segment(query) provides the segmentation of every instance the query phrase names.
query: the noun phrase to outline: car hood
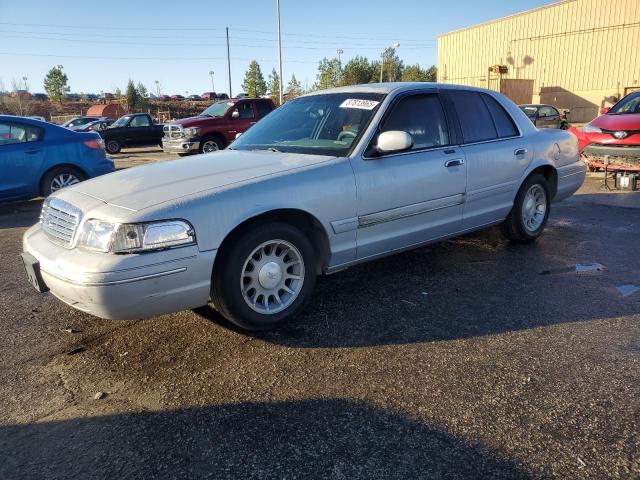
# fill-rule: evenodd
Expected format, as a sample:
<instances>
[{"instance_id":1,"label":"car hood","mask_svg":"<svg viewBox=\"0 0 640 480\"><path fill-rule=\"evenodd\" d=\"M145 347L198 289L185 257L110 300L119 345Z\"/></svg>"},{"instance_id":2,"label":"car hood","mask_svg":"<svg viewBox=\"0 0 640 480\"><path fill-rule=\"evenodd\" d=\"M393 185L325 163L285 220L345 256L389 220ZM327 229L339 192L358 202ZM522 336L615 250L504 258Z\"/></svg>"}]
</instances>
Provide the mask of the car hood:
<instances>
[{"instance_id":1,"label":"car hood","mask_svg":"<svg viewBox=\"0 0 640 480\"><path fill-rule=\"evenodd\" d=\"M224 118L220 117L194 116L196 117L190 117L177 120L169 122L168 123L177 125L181 125L183 127L188 127L201 125L204 123L209 123L213 122L214 123L218 122Z\"/></svg>"},{"instance_id":2,"label":"car hood","mask_svg":"<svg viewBox=\"0 0 640 480\"><path fill-rule=\"evenodd\" d=\"M240 186L245 183L257 181L298 169L309 167L330 161L337 157L263 151L239 151L225 150L209 154L199 155L183 159L161 162L149 165L131 168L96 178L62 190L59 195L63 198L66 191L82 194L116 207L120 207L132 211L139 211L162 203L184 198L193 195Z\"/></svg>"},{"instance_id":3,"label":"car hood","mask_svg":"<svg viewBox=\"0 0 640 480\"><path fill-rule=\"evenodd\" d=\"M619 130L640 130L640 114L635 113L633 114L606 114L599 117L592 121L591 125L602 129L614 131Z\"/></svg>"}]
</instances>

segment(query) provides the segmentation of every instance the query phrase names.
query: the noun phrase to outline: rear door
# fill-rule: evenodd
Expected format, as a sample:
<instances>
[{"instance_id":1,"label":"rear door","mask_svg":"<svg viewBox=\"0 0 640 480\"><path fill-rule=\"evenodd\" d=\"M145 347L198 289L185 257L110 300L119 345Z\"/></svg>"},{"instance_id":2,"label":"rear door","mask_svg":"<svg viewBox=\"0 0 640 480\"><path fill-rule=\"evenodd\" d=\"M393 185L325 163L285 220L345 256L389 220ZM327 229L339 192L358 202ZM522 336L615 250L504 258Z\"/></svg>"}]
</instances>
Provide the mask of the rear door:
<instances>
[{"instance_id":1,"label":"rear door","mask_svg":"<svg viewBox=\"0 0 640 480\"><path fill-rule=\"evenodd\" d=\"M447 92L458 120L462 135L462 146L467 162L467 194L463 217L463 226L465 230L495 223L505 218L512 206L521 177L532 158L531 148L525 138L521 136L516 124L510 115L495 98L485 93L452 89Z\"/></svg>"},{"instance_id":2,"label":"rear door","mask_svg":"<svg viewBox=\"0 0 640 480\"><path fill-rule=\"evenodd\" d=\"M0 122L0 173L0 198L7 199L37 194L40 179L39 175L44 157L44 132L42 128L29 125L11 122Z\"/></svg>"},{"instance_id":3,"label":"rear door","mask_svg":"<svg viewBox=\"0 0 640 480\"><path fill-rule=\"evenodd\" d=\"M366 156L351 160L356 179L358 211L357 258L365 258L414 245L457 232L461 227L466 178L466 168L463 150L456 146L445 111L438 95L435 91L405 95L397 100L382 120L376 135L372 141L374 145L380 132L400 130L410 133L414 141L413 147L407 151L379 156Z\"/></svg>"}]
</instances>

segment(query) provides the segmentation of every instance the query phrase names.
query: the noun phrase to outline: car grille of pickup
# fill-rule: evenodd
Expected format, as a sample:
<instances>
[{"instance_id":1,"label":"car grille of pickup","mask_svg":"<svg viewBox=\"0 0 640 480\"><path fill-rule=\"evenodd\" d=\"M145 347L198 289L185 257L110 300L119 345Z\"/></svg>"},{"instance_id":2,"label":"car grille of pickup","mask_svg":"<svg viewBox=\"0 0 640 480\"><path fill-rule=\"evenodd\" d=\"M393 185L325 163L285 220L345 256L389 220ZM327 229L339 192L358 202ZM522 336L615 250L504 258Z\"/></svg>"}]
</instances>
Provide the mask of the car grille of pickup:
<instances>
[{"instance_id":1,"label":"car grille of pickup","mask_svg":"<svg viewBox=\"0 0 640 480\"><path fill-rule=\"evenodd\" d=\"M41 214L40 219L43 231L51 241L67 248L72 248L76 232L82 216L81 210L62 200L56 198L52 198L44 203Z\"/></svg>"},{"instance_id":2,"label":"car grille of pickup","mask_svg":"<svg viewBox=\"0 0 640 480\"><path fill-rule=\"evenodd\" d=\"M184 133L183 129L180 125L176 125L168 124L163 127L164 136L169 139L173 139L182 138Z\"/></svg>"}]
</instances>

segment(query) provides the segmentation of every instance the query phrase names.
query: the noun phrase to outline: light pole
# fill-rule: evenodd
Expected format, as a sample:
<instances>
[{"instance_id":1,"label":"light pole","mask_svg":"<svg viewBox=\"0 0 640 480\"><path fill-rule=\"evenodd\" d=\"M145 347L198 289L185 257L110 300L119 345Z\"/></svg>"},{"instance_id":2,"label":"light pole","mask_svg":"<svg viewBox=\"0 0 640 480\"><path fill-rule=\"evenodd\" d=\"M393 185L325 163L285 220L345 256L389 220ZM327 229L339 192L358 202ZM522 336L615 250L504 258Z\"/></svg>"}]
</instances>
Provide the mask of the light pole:
<instances>
[{"instance_id":1,"label":"light pole","mask_svg":"<svg viewBox=\"0 0 640 480\"><path fill-rule=\"evenodd\" d=\"M25 91L28 91L27 82L28 78L25 76L23 76L22 79L24 83L25 89Z\"/></svg>"},{"instance_id":2,"label":"light pole","mask_svg":"<svg viewBox=\"0 0 640 480\"><path fill-rule=\"evenodd\" d=\"M209 74L211 78L212 88L212 93L215 93L214 82L214 71L210 69Z\"/></svg>"},{"instance_id":3,"label":"light pole","mask_svg":"<svg viewBox=\"0 0 640 480\"><path fill-rule=\"evenodd\" d=\"M380 83L382 83L383 79L383 75L384 61L386 53L391 50L399 47L401 45L398 43L394 43L394 44L384 49L381 54L381 60L380 79Z\"/></svg>"},{"instance_id":4,"label":"light pole","mask_svg":"<svg viewBox=\"0 0 640 480\"><path fill-rule=\"evenodd\" d=\"M155 83L157 92L157 96L160 97L160 82L157 80L155 80Z\"/></svg>"},{"instance_id":5,"label":"light pole","mask_svg":"<svg viewBox=\"0 0 640 480\"><path fill-rule=\"evenodd\" d=\"M338 58L340 68L341 66L341 54L345 53L344 52L343 49L339 48L336 51Z\"/></svg>"},{"instance_id":6,"label":"light pole","mask_svg":"<svg viewBox=\"0 0 640 480\"><path fill-rule=\"evenodd\" d=\"M279 103L282 104L283 102L283 87L282 64L282 52L281 39L280 16L280 0L276 0L277 14L277 32L278 48L279 70Z\"/></svg>"}]
</instances>

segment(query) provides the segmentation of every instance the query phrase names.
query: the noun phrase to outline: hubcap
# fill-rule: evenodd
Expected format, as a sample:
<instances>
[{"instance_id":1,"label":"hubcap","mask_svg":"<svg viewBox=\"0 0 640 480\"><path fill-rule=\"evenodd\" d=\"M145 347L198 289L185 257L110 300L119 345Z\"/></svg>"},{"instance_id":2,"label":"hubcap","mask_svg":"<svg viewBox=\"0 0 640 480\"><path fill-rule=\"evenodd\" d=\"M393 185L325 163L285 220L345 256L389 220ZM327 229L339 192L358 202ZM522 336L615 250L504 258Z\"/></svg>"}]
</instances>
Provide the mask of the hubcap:
<instances>
[{"instance_id":1,"label":"hubcap","mask_svg":"<svg viewBox=\"0 0 640 480\"><path fill-rule=\"evenodd\" d=\"M297 248L288 241L275 239L265 242L255 248L247 258L243 266L240 285L244 300L251 309L262 314L275 314L284 310L290 306L298 296L303 286L305 273L302 256Z\"/></svg>"},{"instance_id":2,"label":"hubcap","mask_svg":"<svg viewBox=\"0 0 640 480\"><path fill-rule=\"evenodd\" d=\"M522 209L522 217L525 228L530 232L534 232L539 229L543 222L545 217L547 206L545 190L538 184L534 184L528 190L524 198Z\"/></svg>"},{"instance_id":3,"label":"hubcap","mask_svg":"<svg viewBox=\"0 0 640 480\"><path fill-rule=\"evenodd\" d=\"M210 141L206 141L203 145L203 151L204 153L208 153L213 152L218 150L218 146L215 141L208 140Z\"/></svg>"},{"instance_id":4,"label":"hubcap","mask_svg":"<svg viewBox=\"0 0 640 480\"><path fill-rule=\"evenodd\" d=\"M51 182L51 191L54 192L62 188L79 183L80 180L74 175L69 173L63 173L54 177Z\"/></svg>"}]
</instances>

